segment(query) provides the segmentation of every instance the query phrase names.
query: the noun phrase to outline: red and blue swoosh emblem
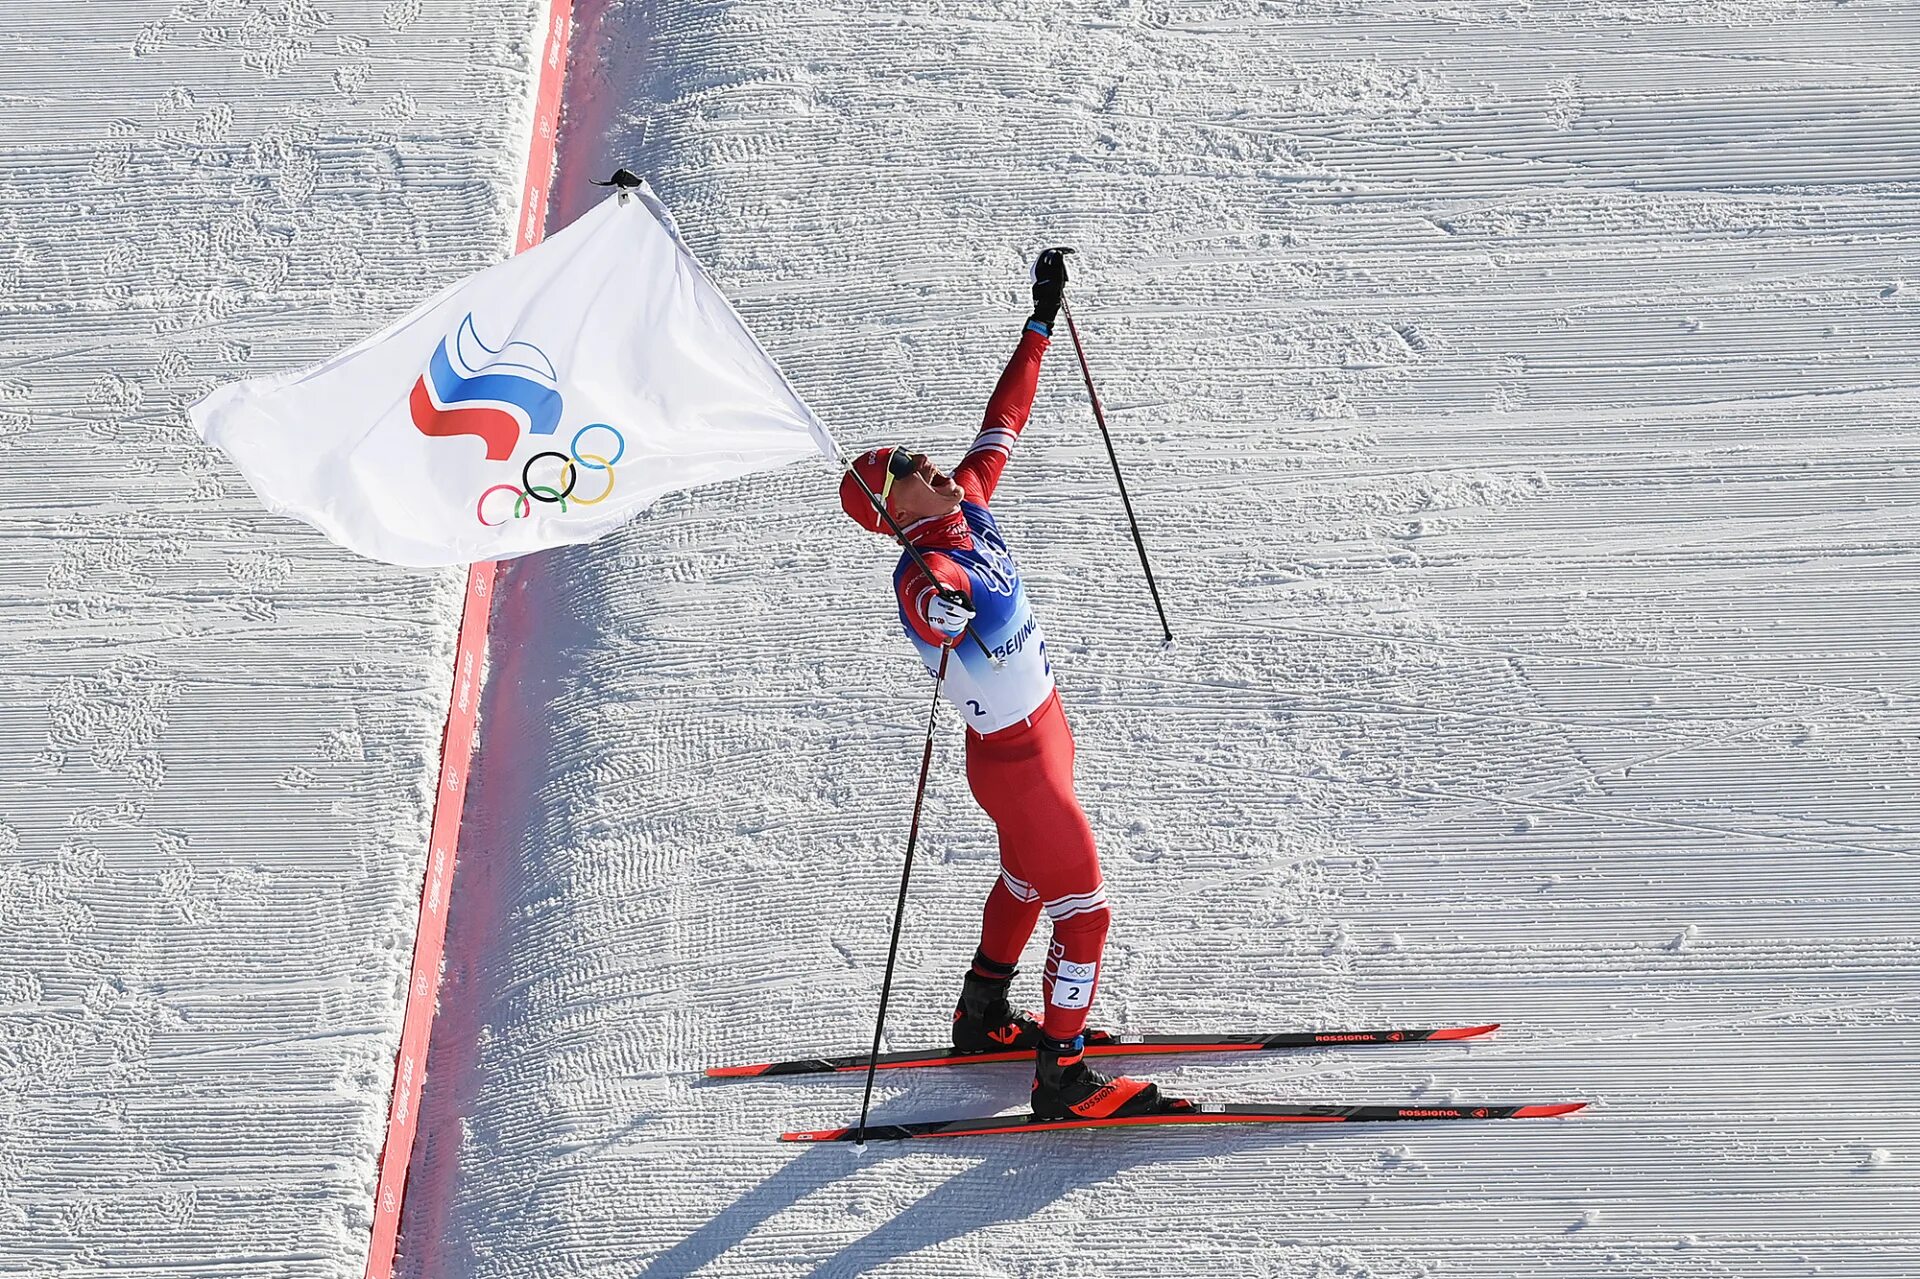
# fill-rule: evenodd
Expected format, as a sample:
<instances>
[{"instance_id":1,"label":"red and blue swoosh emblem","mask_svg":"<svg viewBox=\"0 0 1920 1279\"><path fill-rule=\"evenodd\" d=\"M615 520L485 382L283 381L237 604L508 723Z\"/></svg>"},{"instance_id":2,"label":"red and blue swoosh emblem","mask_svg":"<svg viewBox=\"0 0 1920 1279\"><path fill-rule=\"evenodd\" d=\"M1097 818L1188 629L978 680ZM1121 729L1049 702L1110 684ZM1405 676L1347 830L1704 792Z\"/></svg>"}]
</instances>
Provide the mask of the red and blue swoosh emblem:
<instances>
[{"instance_id":1,"label":"red and blue swoosh emblem","mask_svg":"<svg viewBox=\"0 0 1920 1279\"><path fill-rule=\"evenodd\" d=\"M497 349L486 346L478 336L470 313L452 338L442 340L435 349L426 374L417 380L410 394L411 419L418 430L429 437L475 436L485 444L487 460L502 461L511 458L523 429L534 436L554 433L562 415L562 397L554 386L558 377L549 358L534 344L514 341Z\"/></svg>"}]
</instances>

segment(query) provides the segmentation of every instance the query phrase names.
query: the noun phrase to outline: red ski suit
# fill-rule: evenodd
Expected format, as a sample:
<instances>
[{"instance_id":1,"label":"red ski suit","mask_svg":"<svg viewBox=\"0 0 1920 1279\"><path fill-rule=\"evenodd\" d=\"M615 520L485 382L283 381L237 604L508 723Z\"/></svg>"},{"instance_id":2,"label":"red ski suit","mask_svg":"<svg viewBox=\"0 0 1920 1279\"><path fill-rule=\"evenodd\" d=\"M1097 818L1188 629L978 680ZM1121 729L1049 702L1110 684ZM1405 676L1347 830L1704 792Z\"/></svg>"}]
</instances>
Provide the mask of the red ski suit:
<instances>
[{"instance_id":1,"label":"red ski suit","mask_svg":"<svg viewBox=\"0 0 1920 1279\"><path fill-rule=\"evenodd\" d=\"M954 645L949 670L966 669L947 689L963 714L990 726L986 732L967 729L966 762L970 790L998 829L1001 871L985 905L980 949L985 959L1009 969L1018 961L1044 907L1052 923L1052 943L1045 973L1044 1032L1057 1039L1071 1039L1085 1028L1110 920L1093 833L1075 794L1073 774L1075 746L1016 567L987 508L1017 437L1029 417L1048 334L1038 322L1029 323L989 402L982 429L954 475L967 504L951 515L920 521L904 530L941 584L964 591L980 611L974 628L1004 661L990 664L969 636L949 637L929 623L925 609L935 594L925 574L907 560L895 578L902 618L931 666L940 646Z\"/></svg>"}]
</instances>

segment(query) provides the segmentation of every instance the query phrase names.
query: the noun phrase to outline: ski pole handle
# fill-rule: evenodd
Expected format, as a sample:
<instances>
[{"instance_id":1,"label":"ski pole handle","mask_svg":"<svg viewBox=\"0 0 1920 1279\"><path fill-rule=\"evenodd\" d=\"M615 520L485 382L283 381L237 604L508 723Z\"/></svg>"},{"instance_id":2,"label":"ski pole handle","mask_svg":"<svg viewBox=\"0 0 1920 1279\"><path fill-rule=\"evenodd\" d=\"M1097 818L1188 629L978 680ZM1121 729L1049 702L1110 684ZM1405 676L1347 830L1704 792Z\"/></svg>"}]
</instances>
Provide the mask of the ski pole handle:
<instances>
[{"instance_id":1,"label":"ski pole handle","mask_svg":"<svg viewBox=\"0 0 1920 1279\"><path fill-rule=\"evenodd\" d=\"M902 528L886 508L885 504L854 468L851 461L842 454L840 461L843 471L853 477L874 508L914 563L939 592L942 599L954 602L949 596L949 592L964 602L966 596L954 588L945 586L933 572L918 549L911 544ZM1004 665L1004 660L993 653L969 625L966 633L994 668L998 669Z\"/></svg>"}]
</instances>

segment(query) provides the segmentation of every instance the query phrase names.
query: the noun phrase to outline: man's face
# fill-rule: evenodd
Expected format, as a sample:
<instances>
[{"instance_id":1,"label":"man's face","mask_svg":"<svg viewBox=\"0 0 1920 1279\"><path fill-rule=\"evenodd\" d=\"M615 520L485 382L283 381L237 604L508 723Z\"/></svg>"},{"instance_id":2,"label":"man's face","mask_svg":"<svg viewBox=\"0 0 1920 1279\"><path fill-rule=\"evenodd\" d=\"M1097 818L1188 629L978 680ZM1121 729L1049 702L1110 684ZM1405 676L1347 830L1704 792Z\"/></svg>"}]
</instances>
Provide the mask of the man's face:
<instances>
[{"instance_id":1,"label":"man's face","mask_svg":"<svg viewBox=\"0 0 1920 1279\"><path fill-rule=\"evenodd\" d=\"M952 478L936 469L924 454L914 452L910 457L911 469L907 474L894 476L887 497L889 508L902 526L930 517L947 515L959 509L963 496L961 488Z\"/></svg>"}]
</instances>

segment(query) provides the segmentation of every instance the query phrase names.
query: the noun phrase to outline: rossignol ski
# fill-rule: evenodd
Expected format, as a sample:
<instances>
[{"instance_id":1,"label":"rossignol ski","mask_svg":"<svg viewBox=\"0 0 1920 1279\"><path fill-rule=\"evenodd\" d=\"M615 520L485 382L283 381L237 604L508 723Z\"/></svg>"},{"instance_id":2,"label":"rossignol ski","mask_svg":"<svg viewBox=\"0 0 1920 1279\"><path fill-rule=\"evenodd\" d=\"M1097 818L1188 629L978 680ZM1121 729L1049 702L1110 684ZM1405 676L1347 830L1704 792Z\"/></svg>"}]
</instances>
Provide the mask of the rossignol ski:
<instances>
[{"instance_id":1,"label":"rossignol ski","mask_svg":"<svg viewBox=\"0 0 1920 1279\"><path fill-rule=\"evenodd\" d=\"M884 1141L1018 1134L1076 1129L1218 1125L1364 1123L1398 1121L1460 1121L1547 1118L1577 1112L1589 1103L1577 1101L1539 1104L1371 1105L1254 1105L1220 1106L1182 1102L1155 1114L1095 1119L1042 1120L1029 1113L954 1120L865 1125L865 1140ZM855 1142L855 1127L781 1133L781 1142L798 1143Z\"/></svg>"},{"instance_id":2,"label":"rossignol ski","mask_svg":"<svg viewBox=\"0 0 1920 1279\"><path fill-rule=\"evenodd\" d=\"M1283 1033L1260 1036L1156 1035L1125 1039L1091 1031L1087 1034L1084 1049L1087 1058L1147 1055L1176 1055L1230 1052L1260 1052L1285 1049L1349 1047L1473 1039L1498 1029L1498 1023L1485 1025L1418 1029L1334 1030ZM710 1078L751 1078L859 1072L868 1069L868 1054L846 1055L709 1068L705 1073ZM878 1069L906 1069L1034 1061L1032 1049L961 1054L949 1048L880 1054Z\"/></svg>"}]
</instances>

